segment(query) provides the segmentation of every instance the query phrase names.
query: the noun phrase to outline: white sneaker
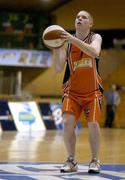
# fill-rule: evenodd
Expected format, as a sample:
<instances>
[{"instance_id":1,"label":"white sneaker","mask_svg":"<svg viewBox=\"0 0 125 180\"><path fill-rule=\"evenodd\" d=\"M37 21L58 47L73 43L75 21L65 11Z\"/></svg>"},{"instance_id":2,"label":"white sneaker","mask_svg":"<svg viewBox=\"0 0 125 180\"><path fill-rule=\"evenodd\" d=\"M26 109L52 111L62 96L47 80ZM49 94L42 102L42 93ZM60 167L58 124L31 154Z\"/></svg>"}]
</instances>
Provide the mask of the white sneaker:
<instances>
[{"instance_id":1,"label":"white sneaker","mask_svg":"<svg viewBox=\"0 0 125 180\"><path fill-rule=\"evenodd\" d=\"M70 156L62 167L61 166L60 172L63 173L76 172L77 172L78 168L78 165L76 161L73 161L75 160L71 157Z\"/></svg>"},{"instance_id":2,"label":"white sneaker","mask_svg":"<svg viewBox=\"0 0 125 180\"><path fill-rule=\"evenodd\" d=\"M94 159L90 162L89 167L88 173L100 173L101 169L101 165L99 161L95 159Z\"/></svg>"}]
</instances>

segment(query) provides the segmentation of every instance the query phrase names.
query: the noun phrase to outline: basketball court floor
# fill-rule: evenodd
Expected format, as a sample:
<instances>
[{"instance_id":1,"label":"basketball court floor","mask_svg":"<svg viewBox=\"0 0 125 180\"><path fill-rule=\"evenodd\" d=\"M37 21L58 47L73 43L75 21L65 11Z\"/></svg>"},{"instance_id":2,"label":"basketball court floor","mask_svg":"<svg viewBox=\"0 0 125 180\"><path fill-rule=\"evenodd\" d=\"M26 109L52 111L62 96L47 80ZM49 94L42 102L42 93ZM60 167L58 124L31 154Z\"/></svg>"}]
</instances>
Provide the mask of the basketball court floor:
<instances>
[{"instance_id":1,"label":"basketball court floor","mask_svg":"<svg viewBox=\"0 0 125 180\"><path fill-rule=\"evenodd\" d=\"M100 174L90 175L87 172L88 168L88 164L90 160L90 153L88 141L88 128L84 128L76 131L77 135L77 140L76 153L77 159L79 163L79 169L77 173L60 173L60 168L63 163L66 159L66 153L63 142L62 136L62 132L58 130L49 130L41 132L29 132L29 133L13 131L7 131L1 132L0 139L0 180L111 180L109 179L118 180L125 180L125 129L101 129L102 140L100 154L100 160L102 163L102 170Z\"/></svg>"}]
</instances>

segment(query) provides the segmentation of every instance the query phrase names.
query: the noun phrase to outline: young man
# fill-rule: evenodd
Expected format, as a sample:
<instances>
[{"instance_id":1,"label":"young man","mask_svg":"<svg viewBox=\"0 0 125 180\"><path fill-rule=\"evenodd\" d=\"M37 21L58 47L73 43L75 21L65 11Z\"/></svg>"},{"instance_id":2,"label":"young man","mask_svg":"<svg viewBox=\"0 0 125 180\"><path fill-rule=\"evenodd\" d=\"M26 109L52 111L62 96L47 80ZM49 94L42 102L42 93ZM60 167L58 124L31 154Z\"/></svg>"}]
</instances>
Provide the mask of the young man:
<instances>
[{"instance_id":1,"label":"young man","mask_svg":"<svg viewBox=\"0 0 125 180\"><path fill-rule=\"evenodd\" d=\"M100 118L101 110L100 111L101 106L102 92L101 79L98 73L98 63L101 47L102 39L100 35L95 33L91 32L91 28L93 24L93 18L88 12L84 11L80 11L77 15L75 21L75 25L76 31L75 35L72 35L67 32L62 33L61 38L64 38L66 41L63 47L53 50L53 53L55 61L55 65L56 71L61 72L63 69L66 62L67 64L63 84L63 102L62 111L64 130L64 140L68 155L68 159L62 168L61 167L61 172L73 172L77 171L78 167L75 157L75 148L76 142L75 127L82 111L84 111L88 123L89 135L89 139L91 150L92 155L91 160L89 167L88 173L100 173L100 164L98 158L99 149L100 143L100 130L98 122Z\"/></svg>"},{"instance_id":2,"label":"young man","mask_svg":"<svg viewBox=\"0 0 125 180\"><path fill-rule=\"evenodd\" d=\"M119 104L121 100L120 101L120 96L119 92L120 88L119 86L118 88L116 84L113 84L112 83L111 88L110 90L105 92L104 95L106 102L106 114L105 125L106 129L108 126L108 128L112 128L113 126L113 125L115 119L117 107Z\"/></svg>"}]
</instances>

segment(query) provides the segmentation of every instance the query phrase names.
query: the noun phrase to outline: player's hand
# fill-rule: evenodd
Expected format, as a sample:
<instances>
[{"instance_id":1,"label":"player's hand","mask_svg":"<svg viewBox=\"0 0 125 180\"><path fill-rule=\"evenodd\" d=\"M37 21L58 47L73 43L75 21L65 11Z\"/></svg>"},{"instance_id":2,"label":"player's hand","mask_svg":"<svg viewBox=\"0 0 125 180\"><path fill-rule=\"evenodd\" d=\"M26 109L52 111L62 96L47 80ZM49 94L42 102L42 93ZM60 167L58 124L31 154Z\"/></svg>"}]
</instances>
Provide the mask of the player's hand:
<instances>
[{"instance_id":1,"label":"player's hand","mask_svg":"<svg viewBox=\"0 0 125 180\"><path fill-rule=\"evenodd\" d=\"M73 40L74 38L75 37L66 31L64 31L63 33L62 31L61 38L65 39L66 43L67 41L71 43Z\"/></svg>"}]
</instances>

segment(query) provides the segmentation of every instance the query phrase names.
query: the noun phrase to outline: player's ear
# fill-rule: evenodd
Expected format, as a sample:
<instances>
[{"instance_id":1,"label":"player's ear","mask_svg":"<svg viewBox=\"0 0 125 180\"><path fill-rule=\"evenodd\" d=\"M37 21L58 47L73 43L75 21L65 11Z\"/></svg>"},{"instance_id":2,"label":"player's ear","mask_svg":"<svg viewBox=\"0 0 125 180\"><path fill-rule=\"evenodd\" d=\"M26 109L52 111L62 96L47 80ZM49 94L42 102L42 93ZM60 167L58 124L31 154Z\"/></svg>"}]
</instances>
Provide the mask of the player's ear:
<instances>
[{"instance_id":1,"label":"player's ear","mask_svg":"<svg viewBox=\"0 0 125 180\"><path fill-rule=\"evenodd\" d=\"M91 20L90 25L91 28L93 26L93 22Z\"/></svg>"},{"instance_id":2,"label":"player's ear","mask_svg":"<svg viewBox=\"0 0 125 180\"><path fill-rule=\"evenodd\" d=\"M93 25L93 18L91 16L89 19L90 25L90 29Z\"/></svg>"}]
</instances>

